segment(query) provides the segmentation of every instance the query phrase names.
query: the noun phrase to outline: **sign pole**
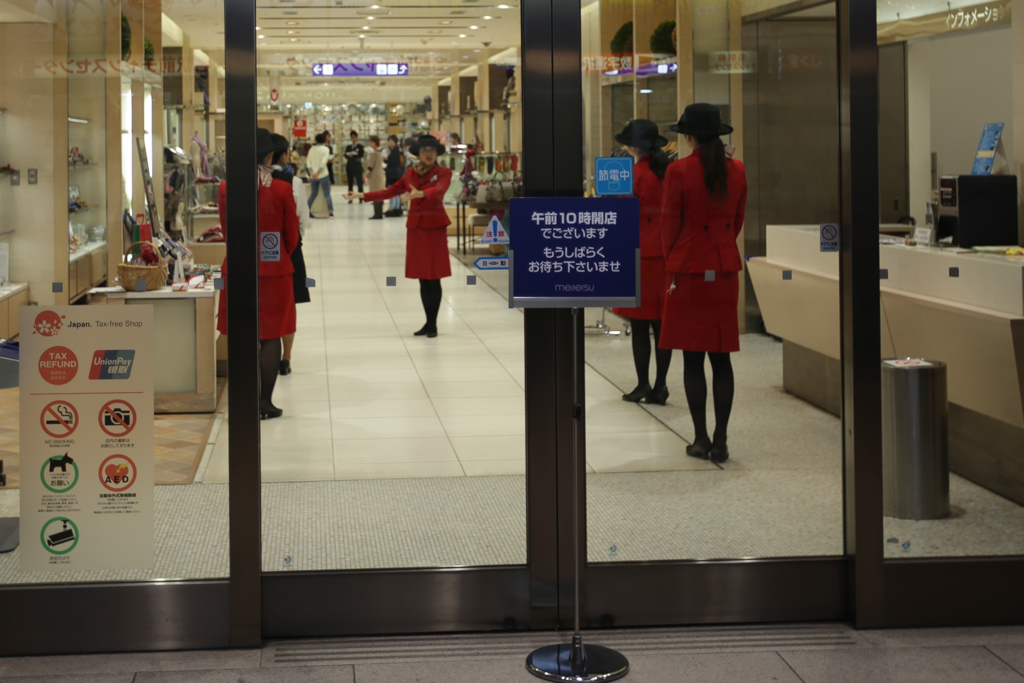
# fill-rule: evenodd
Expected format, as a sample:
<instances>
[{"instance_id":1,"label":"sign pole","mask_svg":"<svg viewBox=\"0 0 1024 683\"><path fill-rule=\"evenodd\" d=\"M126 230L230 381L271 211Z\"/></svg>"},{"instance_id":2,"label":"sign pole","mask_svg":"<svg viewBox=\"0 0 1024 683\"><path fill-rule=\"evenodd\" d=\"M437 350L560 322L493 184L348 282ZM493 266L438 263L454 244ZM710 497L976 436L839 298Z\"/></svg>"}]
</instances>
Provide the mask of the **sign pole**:
<instances>
[{"instance_id":1,"label":"sign pole","mask_svg":"<svg viewBox=\"0 0 1024 683\"><path fill-rule=\"evenodd\" d=\"M570 646L562 644L542 647L530 654L527 659L527 669L534 675L545 680L568 683L612 681L625 677L629 670L629 663L625 656L607 647L583 644L580 626L580 565L581 559L579 537L579 469L579 432L583 414L583 406L579 392L579 307L572 307L573 377L573 495L574 587L574 632Z\"/></svg>"}]
</instances>

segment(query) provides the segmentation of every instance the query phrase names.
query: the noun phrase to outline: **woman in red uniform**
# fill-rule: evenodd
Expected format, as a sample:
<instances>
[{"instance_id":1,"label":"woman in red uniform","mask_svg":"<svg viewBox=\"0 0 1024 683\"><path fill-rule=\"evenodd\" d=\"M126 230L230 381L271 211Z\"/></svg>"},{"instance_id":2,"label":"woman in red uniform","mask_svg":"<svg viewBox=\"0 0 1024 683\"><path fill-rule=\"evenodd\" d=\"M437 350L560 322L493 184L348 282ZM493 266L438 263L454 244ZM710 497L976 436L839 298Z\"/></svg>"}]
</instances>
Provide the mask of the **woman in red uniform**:
<instances>
[{"instance_id":1,"label":"woman in red uniform","mask_svg":"<svg viewBox=\"0 0 1024 683\"><path fill-rule=\"evenodd\" d=\"M632 349L638 384L634 390L622 396L624 401L653 403L664 405L669 394L666 384L666 380L671 358L671 349L656 349L656 377L653 389L649 381L649 370L651 354L651 329L653 329L656 348L661 334L661 322L665 288L665 263L661 241L662 182L669 163L668 158L660 149L669 141L659 134L657 124L648 120L638 119L629 122L615 140L626 146L635 161L633 168L633 195L639 199L640 210L641 286L641 306L637 308L614 308L613 313L631 319L632 333Z\"/></svg>"},{"instance_id":2,"label":"woman in red uniform","mask_svg":"<svg viewBox=\"0 0 1024 683\"><path fill-rule=\"evenodd\" d=\"M272 159L277 149L268 130L260 127L257 131L258 195L258 226L254 237L262 245L259 268L260 403L261 419L280 417L284 411L274 406L271 399L282 359L282 337L296 332L296 312L292 274L294 270L291 255L299 243L299 226L292 186L288 183L273 177ZM227 259L221 269L226 285L220 296L218 328L222 334L227 334ZM226 182L222 182L219 189L219 209L221 224L226 236L227 216Z\"/></svg>"},{"instance_id":3,"label":"woman in red uniform","mask_svg":"<svg viewBox=\"0 0 1024 683\"><path fill-rule=\"evenodd\" d=\"M688 455L721 463L728 459L727 431L734 393L733 371L729 354L739 350L737 309L738 299L738 273L743 267L736 241L744 221L747 187L744 167L740 161L729 158L719 136L731 133L733 128L722 123L719 110L711 104L692 104L670 130L682 134L693 153L669 165L664 184L662 237L666 262L668 292L665 303L660 347L684 350L684 387L695 429L694 443L685 449ZM706 422L707 384L704 369L705 352L709 357L713 373L713 394L716 423L713 440L708 437Z\"/></svg>"},{"instance_id":4,"label":"woman in red uniform","mask_svg":"<svg viewBox=\"0 0 1024 683\"><path fill-rule=\"evenodd\" d=\"M413 334L432 338L437 336L437 318L442 298L441 278L451 276L447 235L447 227L451 222L443 205L443 199L451 183L452 171L438 164L436 159L445 153L445 147L434 136L422 135L411 148L411 153L419 159L419 163L408 169L403 177L384 190L365 193L349 193L348 199L360 198L372 202L381 202L408 192L411 199L407 222L406 266L405 277L419 280L421 298L427 320L425 325Z\"/></svg>"}]
</instances>

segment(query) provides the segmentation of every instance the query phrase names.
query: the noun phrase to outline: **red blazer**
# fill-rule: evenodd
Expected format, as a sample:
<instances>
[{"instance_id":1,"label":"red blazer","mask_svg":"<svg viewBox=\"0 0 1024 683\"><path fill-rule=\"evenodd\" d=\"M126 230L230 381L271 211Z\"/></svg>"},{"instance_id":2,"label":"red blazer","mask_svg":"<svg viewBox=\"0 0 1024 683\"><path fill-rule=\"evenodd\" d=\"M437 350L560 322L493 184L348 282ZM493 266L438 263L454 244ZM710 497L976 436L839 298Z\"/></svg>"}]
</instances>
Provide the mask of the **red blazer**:
<instances>
[{"instance_id":1,"label":"red blazer","mask_svg":"<svg viewBox=\"0 0 1024 683\"><path fill-rule=\"evenodd\" d=\"M269 188L259 184L258 207L258 229L261 238L263 233L272 232L281 233L281 253L279 261L259 261L259 276L273 276L290 275L295 271L290 256L299 244L299 226L292 186L282 180L274 179ZM227 239L226 193L226 181L219 186L219 212L222 228Z\"/></svg>"},{"instance_id":2,"label":"red blazer","mask_svg":"<svg viewBox=\"0 0 1024 683\"><path fill-rule=\"evenodd\" d=\"M381 202L396 196L418 189L425 193L426 197L411 200L408 215L407 228L438 228L450 225L451 221L443 205L443 199L451 183L452 171L436 163L432 169L422 176L414 168L409 168L402 178L384 190L364 193L364 199L368 202Z\"/></svg>"},{"instance_id":3,"label":"red blazer","mask_svg":"<svg viewBox=\"0 0 1024 683\"><path fill-rule=\"evenodd\" d=\"M650 169L650 156L639 159L633 168L634 196L639 199L640 209L640 245L642 258L659 258L663 256L663 249L661 237L661 218L663 191L663 181Z\"/></svg>"},{"instance_id":4,"label":"red blazer","mask_svg":"<svg viewBox=\"0 0 1024 683\"><path fill-rule=\"evenodd\" d=\"M666 271L673 273L700 273L710 270L718 272L737 272L742 270L742 259L735 243L743 224L747 192L745 171L742 162L734 159L727 160L727 179L728 197L712 199L704 183L704 171L698 148L692 155L670 164L664 182L664 193L662 213L662 239L666 261Z\"/></svg>"}]
</instances>

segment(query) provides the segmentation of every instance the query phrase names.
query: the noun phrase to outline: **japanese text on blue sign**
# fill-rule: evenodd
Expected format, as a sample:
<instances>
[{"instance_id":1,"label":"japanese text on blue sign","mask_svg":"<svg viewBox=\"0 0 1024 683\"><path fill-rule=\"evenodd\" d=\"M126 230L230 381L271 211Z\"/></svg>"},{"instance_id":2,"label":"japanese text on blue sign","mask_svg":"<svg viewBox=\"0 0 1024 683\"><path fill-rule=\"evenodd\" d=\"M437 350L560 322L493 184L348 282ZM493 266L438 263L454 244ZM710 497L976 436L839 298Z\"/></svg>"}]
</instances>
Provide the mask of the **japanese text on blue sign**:
<instances>
[{"instance_id":1,"label":"japanese text on blue sign","mask_svg":"<svg viewBox=\"0 0 1024 683\"><path fill-rule=\"evenodd\" d=\"M312 72L314 76L365 77L409 76L409 67L408 63L313 63Z\"/></svg>"},{"instance_id":2,"label":"japanese text on blue sign","mask_svg":"<svg viewBox=\"0 0 1024 683\"><path fill-rule=\"evenodd\" d=\"M596 182L595 193L600 196L618 196L629 195L633 193L632 157L600 157L595 160Z\"/></svg>"},{"instance_id":3,"label":"japanese text on blue sign","mask_svg":"<svg viewBox=\"0 0 1024 683\"><path fill-rule=\"evenodd\" d=\"M516 198L511 201L512 266L511 271L510 304L523 307L551 307L635 305L638 295L639 204L635 197L602 199Z\"/></svg>"}]
</instances>

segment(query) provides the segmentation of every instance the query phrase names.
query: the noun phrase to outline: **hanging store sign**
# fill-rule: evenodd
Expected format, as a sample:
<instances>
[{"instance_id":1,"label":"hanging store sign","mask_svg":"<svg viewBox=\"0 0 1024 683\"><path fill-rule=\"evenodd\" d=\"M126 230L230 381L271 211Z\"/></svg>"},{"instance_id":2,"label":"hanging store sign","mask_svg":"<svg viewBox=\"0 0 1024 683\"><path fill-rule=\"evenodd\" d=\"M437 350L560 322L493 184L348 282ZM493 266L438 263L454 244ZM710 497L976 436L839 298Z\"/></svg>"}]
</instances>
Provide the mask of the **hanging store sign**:
<instances>
[{"instance_id":1,"label":"hanging store sign","mask_svg":"<svg viewBox=\"0 0 1024 683\"><path fill-rule=\"evenodd\" d=\"M999 25L1007 25L1011 23L1011 1L983 3L966 7L953 8L937 13L880 24L878 28L878 40L880 44L902 41L917 38L983 28Z\"/></svg>"},{"instance_id":2,"label":"hanging store sign","mask_svg":"<svg viewBox=\"0 0 1024 683\"><path fill-rule=\"evenodd\" d=\"M625 306L640 306L639 201L636 197L591 199L581 198L532 198L513 198L510 202L511 227L509 301L510 307L529 308L551 308Z\"/></svg>"},{"instance_id":3,"label":"hanging store sign","mask_svg":"<svg viewBox=\"0 0 1024 683\"><path fill-rule=\"evenodd\" d=\"M296 119L293 123L293 138L302 139L306 138L308 134L307 123L306 119Z\"/></svg>"},{"instance_id":4,"label":"hanging store sign","mask_svg":"<svg viewBox=\"0 0 1024 683\"><path fill-rule=\"evenodd\" d=\"M755 73L757 69L757 51L718 51L708 53L708 68L711 73L720 74L736 74Z\"/></svg>"},{"instance_id":5,"label":"hanging store sign","mask_svg":"<svg viewBox=\"0 0 1024 683\"><path fill-rule=\"evenodd\" d=\"M409 64L404 62L398 63L312 63L312 76L364 77L392 77L409 75Z\"/></svg>"},{"instance_id":6,"label":"hanging store sign","mask_svg":"<svg viewBox=\"0 0 1024 683\"><path fill-rule=\"evenodd\" d=\"M154 367L154 329L152 305L95 308L82 306L21 307L20 328L32 332L22 335L20 379L21 487L20 504L21 568L23 572L143 569L154 565Z\"/></svg>"}]
</instances>

